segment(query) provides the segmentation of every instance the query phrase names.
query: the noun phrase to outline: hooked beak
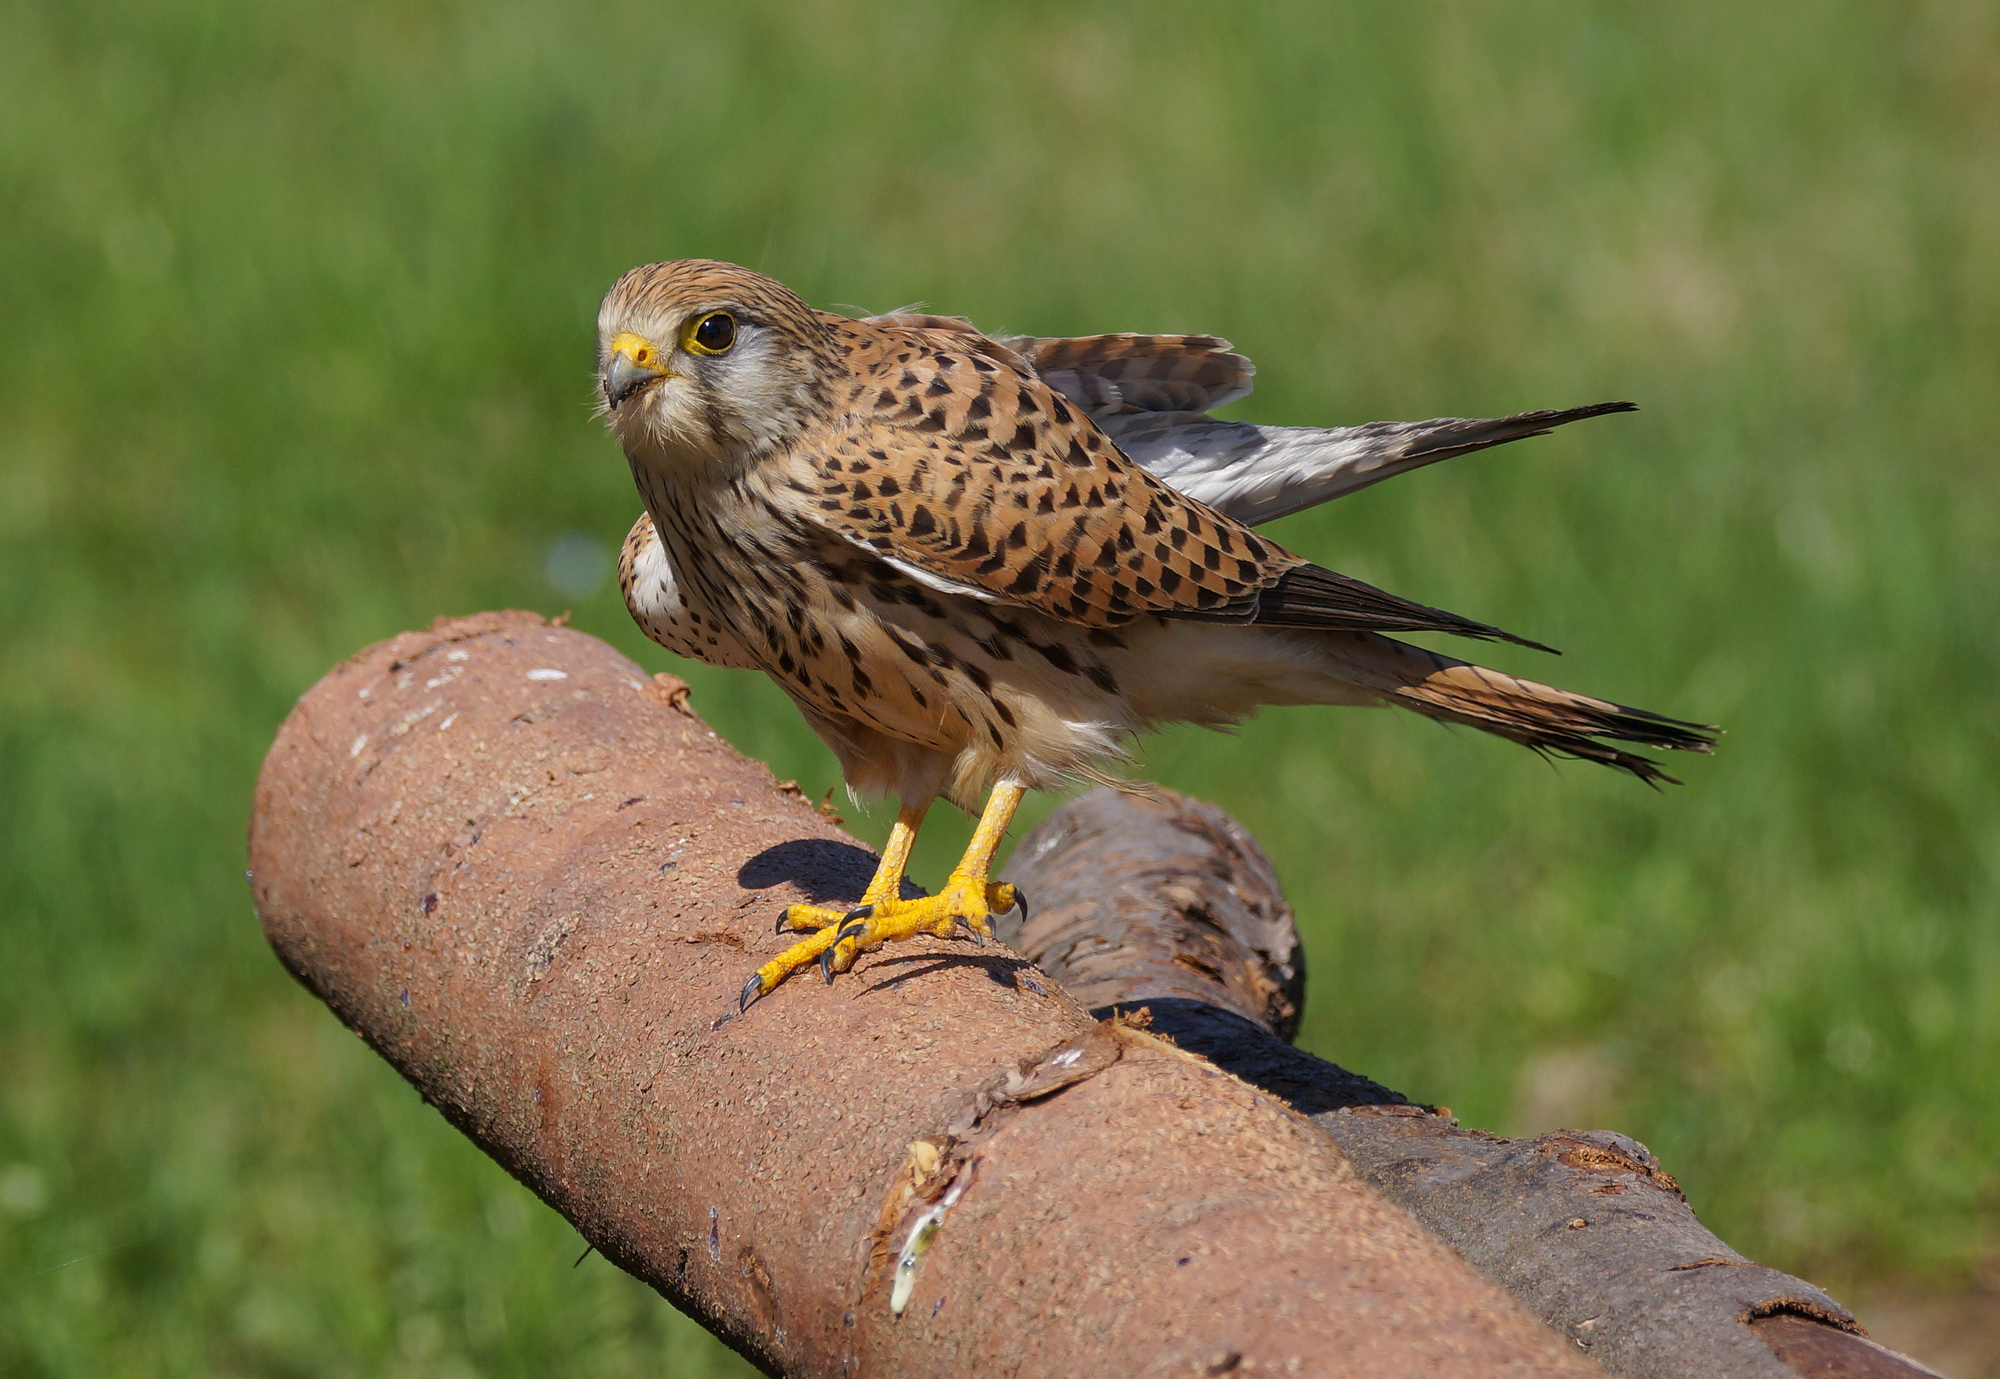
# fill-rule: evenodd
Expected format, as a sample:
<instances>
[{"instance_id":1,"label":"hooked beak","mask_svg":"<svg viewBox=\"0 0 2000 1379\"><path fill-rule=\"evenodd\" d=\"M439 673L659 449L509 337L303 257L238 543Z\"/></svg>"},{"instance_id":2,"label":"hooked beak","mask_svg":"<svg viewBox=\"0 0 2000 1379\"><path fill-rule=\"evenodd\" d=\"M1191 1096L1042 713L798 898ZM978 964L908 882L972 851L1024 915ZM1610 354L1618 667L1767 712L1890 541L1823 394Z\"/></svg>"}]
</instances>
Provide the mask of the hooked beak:
<instances>
[{"instance_id":1,"label":"hooked beak","mask_svg":"<svg viewBox=\"0 0 2000 1379\"><path fill-rule=\"evenodd\" d=\"M629 397L649 384L672 375L662 360L661 352L644 338L630 333L622 333L612 342L610 357L601 379L601 388L608 407L614 411Z\"/></svg>"}]
</instances>

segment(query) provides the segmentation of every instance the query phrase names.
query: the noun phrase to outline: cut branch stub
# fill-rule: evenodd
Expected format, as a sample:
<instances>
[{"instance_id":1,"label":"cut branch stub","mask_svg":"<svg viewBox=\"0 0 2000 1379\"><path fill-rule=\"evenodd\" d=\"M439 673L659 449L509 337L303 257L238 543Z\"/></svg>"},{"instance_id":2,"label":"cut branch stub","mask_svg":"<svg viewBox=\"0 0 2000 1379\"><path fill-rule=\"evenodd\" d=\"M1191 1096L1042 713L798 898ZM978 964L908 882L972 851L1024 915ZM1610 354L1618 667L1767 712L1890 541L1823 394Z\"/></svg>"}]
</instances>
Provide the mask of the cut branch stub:
<instances>
[{"instance_id":1,"label":"cut branch stub","mask_svg":"<svg viewBox=\"0 0 2000 1379\"><path fill-rule=\"evenodd\" d=\"M1064 805L1020 844L1006 874L1040 902L1033 920L1001 934L1099 1012L1149 1009L1154 1028L1309 1114L1372 1184L1612 1372L1635 1379L1787 1379L1798 1374L1914 1379L1931 1371L1864 1338L1849 1313L1811 1284L1745 1259L1700 1224L1676 1184L1641 1143L1611 1131L1563 1131L1515 1141L1468 1129L1363 1077L1289 1047L1266 992L1284 988L1302 968L1289 914L1271 868L1239 825L1216 807L1160 789L1141 797L1100 788ZM1337 999L1342 977L1322 975L1322 999Z\"/></svg>"}]
</instances>

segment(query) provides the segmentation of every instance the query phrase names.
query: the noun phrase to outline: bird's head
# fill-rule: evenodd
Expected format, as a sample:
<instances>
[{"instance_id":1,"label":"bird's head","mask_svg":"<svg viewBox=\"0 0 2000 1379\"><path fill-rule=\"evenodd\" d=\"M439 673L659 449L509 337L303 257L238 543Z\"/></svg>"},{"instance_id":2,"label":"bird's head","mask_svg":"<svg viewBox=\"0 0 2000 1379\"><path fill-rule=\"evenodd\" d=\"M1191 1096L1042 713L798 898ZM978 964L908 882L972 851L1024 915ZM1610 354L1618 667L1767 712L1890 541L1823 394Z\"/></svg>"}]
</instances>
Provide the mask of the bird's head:
<instances>
[{"instance_id":1,"label":"bird's head","mask_svg":"<svg viewBox=\"0 0 2000 1379\"><path fill-rule=\"evenodd\" d=\"M608 293L599 312L599 395L608 424L633 462L668 466L742 462L786 443L825 407L825 383L837 361L828 328L811 308L782 284L735 265L705 259L645 265L627 272Z\"/></svg>"}]
</instances>

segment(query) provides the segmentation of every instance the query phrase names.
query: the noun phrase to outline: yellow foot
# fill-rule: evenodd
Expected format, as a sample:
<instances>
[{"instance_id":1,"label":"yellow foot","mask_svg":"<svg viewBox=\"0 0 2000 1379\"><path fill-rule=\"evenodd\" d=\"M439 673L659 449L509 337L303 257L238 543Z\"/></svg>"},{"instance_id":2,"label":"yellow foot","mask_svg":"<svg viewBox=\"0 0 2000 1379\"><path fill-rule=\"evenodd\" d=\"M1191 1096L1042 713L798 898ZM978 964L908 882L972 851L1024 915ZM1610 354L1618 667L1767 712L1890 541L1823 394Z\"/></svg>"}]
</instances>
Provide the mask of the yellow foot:
<instances>
[{"instance_id":1,"label":"yellow foot","mask_svg":"<svg viewBox=\"0 0 2000 1379\"><path fill-rule=\"evenodd\" d=\"M774 988L795 971L817 960L827 981L850 968L858 955L887 942L925 933L952 938L961 926L981 945L992 935L991 916L1020 907L1025 911L1025 897L1014 886L955 874L939 895L912 899L885 899L844 911L806 905L789 906L780 916L777 927L816 931L759 968L743 986L738 1010Z\"/></svg>"}]
</instances>

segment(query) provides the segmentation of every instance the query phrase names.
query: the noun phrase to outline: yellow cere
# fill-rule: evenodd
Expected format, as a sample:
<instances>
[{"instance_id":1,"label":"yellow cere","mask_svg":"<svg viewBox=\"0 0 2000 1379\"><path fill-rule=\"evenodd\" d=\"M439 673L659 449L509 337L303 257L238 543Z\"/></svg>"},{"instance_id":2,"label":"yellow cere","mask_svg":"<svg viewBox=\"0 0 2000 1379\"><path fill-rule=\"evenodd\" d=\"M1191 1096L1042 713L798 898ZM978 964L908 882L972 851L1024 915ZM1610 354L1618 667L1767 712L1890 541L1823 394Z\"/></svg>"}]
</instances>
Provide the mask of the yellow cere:
<instances>
[{"instance_id":1,"label":"yellow cere","mask_svg":"<svg viewBox=\"0 0 2000 1379\"><path fill-rule=\"evenodd\" d=\"M614 356L623 355L640 368L650 372L665 374L669 371L657 348L645 338L630 332L624 332L616 336L611 343L611 352Z\"/></svg>"}]
</instances>

